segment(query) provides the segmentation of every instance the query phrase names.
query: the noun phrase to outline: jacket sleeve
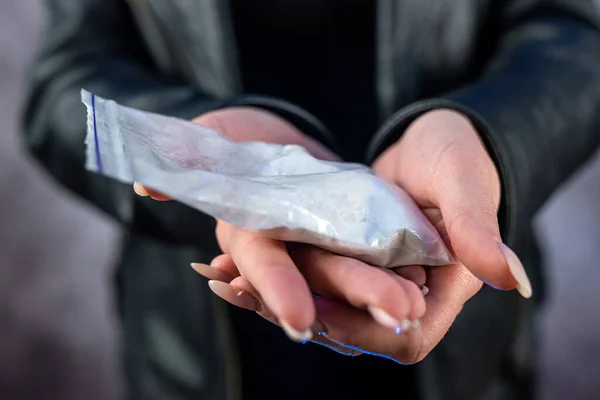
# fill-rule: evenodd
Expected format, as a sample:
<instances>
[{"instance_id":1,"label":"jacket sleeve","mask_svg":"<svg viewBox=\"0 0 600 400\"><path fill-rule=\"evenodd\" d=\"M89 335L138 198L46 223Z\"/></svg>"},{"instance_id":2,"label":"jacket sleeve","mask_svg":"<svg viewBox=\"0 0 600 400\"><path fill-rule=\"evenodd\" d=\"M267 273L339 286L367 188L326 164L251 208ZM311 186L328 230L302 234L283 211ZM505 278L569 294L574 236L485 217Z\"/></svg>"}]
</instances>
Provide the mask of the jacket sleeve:
<instances>
[{"instance_id":1,"label":"jacket sleeve","mask_svg":"<svg viewBox=\"0 0 600 400\"><path fill-rule=\"evenodd\" d=\"M177 202L159 203L135 196L131 187L88 172L84 168L85 109L80 101L80 92L82 88L130 107L188 119L214 109L235 105L254 106L269 110L287 119L306 133L322 140L327 133L316 119L297 107L279 100L261 96L239 96L227 99L214 98L176 78L157 72L138 32L129 8L124 0L48 0L47 5L48 22L45 40L31 74L31 84L25 119L27 140L33 153L64 186L82 196L133 229L139 229L167 240L193 242L209 240L214 243L214 235L207 239L206 224L214 224L213 220Z\"/></svg>"},{"instance_id":2,"label":"jacket sleeve","mask_svg":"<svg viewBox=\"0 0 600 400\"><path fill-rule=\"evenodd\" d=\"M501 21L503 27L497 48L480 77L471 84L436 98L419 102L397 112L382 127L371 144L369 156L372 160L400 137L409 124L425 112L440 108L454 109L468 116L479 131L501 175L503 192L499 216L503 237L508 241L514 240L515 235L540 207L557 187L592 155L600 140L600 31L593 2L581 0L512 0L506 2Z\"/></svg>"}]
</instances>

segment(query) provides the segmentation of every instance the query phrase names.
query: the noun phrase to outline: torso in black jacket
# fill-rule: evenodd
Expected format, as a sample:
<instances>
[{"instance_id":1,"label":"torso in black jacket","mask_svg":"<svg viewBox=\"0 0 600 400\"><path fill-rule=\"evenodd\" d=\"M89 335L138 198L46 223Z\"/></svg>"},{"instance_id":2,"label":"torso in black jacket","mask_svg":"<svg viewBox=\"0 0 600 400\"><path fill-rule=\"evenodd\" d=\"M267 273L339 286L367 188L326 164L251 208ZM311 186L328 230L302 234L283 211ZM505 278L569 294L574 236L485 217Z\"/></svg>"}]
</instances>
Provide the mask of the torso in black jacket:
<instances>
[{"instance_id":1,"label":"torso in black jacket","mask_svg":"<svg viewBox=\"0 0 600 400\"><path fill-rule=\"evenodd\" d=\"M298 105L316 116L326 125L337 141L339 153L346 161L364 162L366 148L378 126L378 117L375 84L375 50L376 44L375 29L376 7L374 2L367 0L331 0L316 2L251 0L232 1L233 20L243 87L245 92L266 95L285 99Z\"/></svg>"},{"instance_id":2,"label":"torso in black jacket","mask_svg":"<svg viewBox=\"0 0 600 400\"><path fill-rule=\"evenodd\" d=\"M401 396L393 377L410 371L423 398L515 398L514 386L527 381L533 361L523 305L514 294L485 289L469 302L438 348L418 366L406 368L382 359L359 357L351 360L312 345L304 347L287 342L280 331L250 314L235 310L233 321L242 349L231 347L231 331L220 302L214 302L203 281L185 267L191 261L207 261L216 251L210 220L178 204L157 203L134 197L131 188L86 173L83 168L85 120L78 94L81 86L127 105L187 118L227 105L249 105L268 109L291 121L308 134L341 151L347 158L371 160L398 138L411 121L431 108L453 108L472 118L502 177L503 197L499 216L504 238L516 249L540 289L535 249L530 231L530 219L550 193L591 154L597 142L600 90L600 36L589 0L490 0L350 1L345 7L359 7L366 20L359 28L362 35L353 36L348 21L360 21L354 10L342 10L340 1L234 1L142 0L127 2L120 0L54 0L48 3L51 19L45 48L33 72L27 131L33 150L60 181L118 219L131 230L122 262L120 284L128 370L133 398L220 399L234 395L241 378L231 357L242 354L245 372L261 359L265 379L246 381L246 392L259 393L268 384L273 398L282 398L284 388L296 396L327 381L315 399L331 390L345 398L377 398L360 392L373 387ZM301 37L294 34L291 11L306 20ZM256 47L270 57L255 57L251 40L262 32L265 41ZM278 19L277 35L264 35L266 21ZM267 340L270 346L261 350L252 339ZM344 65L356 52L362 54L356 64ZM289 60L276 69L272 61ZM377 381L384 373L393 378ZM268 75L282 80L279 86Z\"/></svg>"}]
</instances>

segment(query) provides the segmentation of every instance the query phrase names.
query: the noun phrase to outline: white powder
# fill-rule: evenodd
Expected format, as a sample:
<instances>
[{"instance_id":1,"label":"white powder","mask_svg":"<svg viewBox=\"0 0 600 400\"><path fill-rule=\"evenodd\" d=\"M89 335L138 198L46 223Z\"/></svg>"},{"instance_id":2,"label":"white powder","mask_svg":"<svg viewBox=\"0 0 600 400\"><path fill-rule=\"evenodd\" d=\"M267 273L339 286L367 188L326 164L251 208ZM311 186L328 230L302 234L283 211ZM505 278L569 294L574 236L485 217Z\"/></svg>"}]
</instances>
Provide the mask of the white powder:
<instances>
[{"instance_id":1,"label":"white powder","mask_svg":"<svg viewBox=\"0 0 600 400\"><path fill-rule=\"evenodd\" d=\"M442 265L452 261L437 232L414 203L402 190L379 179L367 167L355 164L327 162L315 159L300 146L285 146L263 143L232 143L215 132L190 122L122 107L84 92L81 97L88 108L87 168L124 182L140 182L205 213L247 229L261 232L276 239L311 244L382 267L392 267L417 264Z\"/></svg>"}]
</instances>

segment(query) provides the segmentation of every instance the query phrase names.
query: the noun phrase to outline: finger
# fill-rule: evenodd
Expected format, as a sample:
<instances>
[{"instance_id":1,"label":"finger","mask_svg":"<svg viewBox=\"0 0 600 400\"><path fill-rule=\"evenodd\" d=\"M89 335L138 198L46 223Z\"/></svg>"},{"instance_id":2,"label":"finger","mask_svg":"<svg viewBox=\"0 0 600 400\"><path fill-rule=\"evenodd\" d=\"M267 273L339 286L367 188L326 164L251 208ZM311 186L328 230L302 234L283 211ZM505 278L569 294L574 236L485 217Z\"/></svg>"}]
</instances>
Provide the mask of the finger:
<instances>
[{"instance_id":1,"label":"finger","mask_svg":"<svg viewBox=\"0 0 600 400\"><path fill-rule=\"evenodd\" d=\"M367 313L356 310L323 298L315 298L315 302L320 304L319 310L327 309L325 316L336 315L333 319L326 317L327 325L318 320L313 325L313 338L311 342L321 345L344 355L355 356L363 354L363 347L371 352L383 351L392 354L384 345L379 348L372 348L367 335L349 335L349 333L357 331L356 326L369 326L376 331L386 330L379 335L389 336L390 331L376 324ZM233 305L255 311L261 316L276 325L280 325L273 313L261 304L260 295L247 279L240 276L227 285L232 288L213 283L211 288L219 296ZM390 348L398 348L401 343L396 340ZM402 340L405 346L413 342ZM394 353L394 357L399 357L398 353ZM255 299L254 303L251 299ZM354 345L348 343L355 343Z\"/></svg>"},{"instance_id":2,"label":"finger","mask_svg":"<svg viewBox=\"0 0 600 400\"><path fill-rule=\"evenodd\" d=\"M414 282L417 286L421 287L425 285L426 281L426 273L424 267L420 265L414 265L410 266L407 266L390 269L398 275L410 281Z\"/></svg>"},{"instance_id":3,"label":"finger","mask_svg":"<svg viewBox=\"0 0 600 400\"><path fill-rule=\"evenodd\" d=\"M191 267L198 273L204 277L210 280L218 281L228 283L230 283L235 277L223 271L206 264L198 263L191 263Z\"/></svg>"},{"instance_id":4,"label":"finger","mask_svg":"<svg viewBox=\"0 0 600 400\"><path fill-rule=\"evenodd\" d=\"M411 328L413 328L419 324L419 319L425 315L426 311L426 304L423 292L414 282L403 278L397 282L403 287L411 305L411 309L408 317L412 324Z\"/></svg>"},{"instance_id":5,"label":"finger","mask_svg":"<svg viewBox=\"0 0 600 400\"><path fill-rule=\"evenodd\" d=\"M238 290L238 295L241 295L241 291L248 294L255 298L260 306L256 312L262 317L272 323L276 325L281 327L277 317L275 315L264 303L259 293L247 279L241 276L238 276L229 284ZM289 336L288 332L285 333Z\"/></svg>"},{"instance_id":6,"label":"finger","mask_svg":"<svg viewBox=\"0 0 600 400\"><path fill-rule=\"evenodd\" d=\"M237 295L242 296L241 292L246 292L255 298L260 305L260 309L256 311L259 315L274 324L279 326L277 319L270 309L264 306L259 294L249 281L241 276L239 276L228 283L238 290ZM344 347L327 338L325 334L325 329L323 324L316 321L311 328L313 332L313 338L311 342L321 345L339 353L350 356L356 356L364 354L357 350ZM230 294L225 300L238 307L247 308L240 304L240 300L234 299ZM224 254L213 260L213 265L215 260L220 259L224 262L234 264L230 256Z\"/></svg>"},{"instance_id":7,"label":"finger","mask_svg":"<svg viewBox=\"0 0 600 400\"><path fill-rule=\"evenodd\" d=\"M242 275L253 285L263 299L265 306L272 310L281 325L293 340L301 341L310 340L312 335L310 328L314 321L315 313L312 295L306 282L287 253L285 243L264 237L255 233L232 227L237 232L229 238L228 245L232 259Z\"/></svg>"},{"instance_id":8,"label":"finger","mask_svg":"<svg viewBox=\"0 0 600 400\"><path fill-rule=\"evenodd\" d=\"M482 286L482 282L469 271L462 263L449 266L432 268L428 270L428 284L430 291L426 298L427 308L427 313L421 320L424 333L428 333L424 338L424 342L423 347L430 350L434 348L448 330L462 309L465 303L479 291Z\"/></svg>"},{"instance_id":9,"label":"finger","mask_svg":"<svg viewBox=\"0 0 600 400\"><path fill-rule=\"evenodd\" d=\"M238 276L238 277L231 281L230 285L237 289L237 295L241 296L243 292L254 297L259 305L258 310L255 310L258 314L272 323L278 325L277 317L273 313L273 312L266 307L258 292L248 280L242 276Z\"/></svg>"},{"instance_id":10,"label":"finger","mask_svg":"<svg viewBox=\"0 0 600 400\"><path fill-rule=\"evenodd\" d=\"M428 277L428 282L431 287L431 295L426 298L427 306L427 312L421 320L420 326L408 331L402 335L394 335L387 329L376 323L364 312L324 298L315 299L317 318L325 327L329 339L346 347L390 358L404 364L411 364L421 361L439 342L444 336L467 300L471 298L481 287L482 283L463 266L459 264L450 266L433 268Z\"/></svg>"},{"instance_id":11,"label":"finger","mask_svg":"<svg viewBox=\"0 0 600 400\"><path fill-rule=\"evenodd\" d=\"M522 264L510 249L501 243L497 215L497 206L499 202L499 190L497 172L491 160L485 151L478 136L466 119L454 121L446 139L442 136L441 141L447 140L435 161L435 165L432 170L430 194L433 202L439 207L452 247L458 258L470 271L485 282L497 288L509 290L516 288L525 297L530 297L532 293L531 285Z\"/></svg>"},{"instance_id":12,"label":"finger","mask_svg":"<svg viewBox=\"0 0 600 400\"><path fill-rule=\"evenodd\" d=\"M242 296L245 292L256 298L258 303L261 304L260 309L256 311L260 316L272 323L281 327L285 330L286 328L281 326L275 315L268 308L263 305L259 294L249 281L240 276L232 281L230 285L240 290L239 291L236 296ZM360 355L361 353L344 347L330 341L325 335L325 330L324 325L316 321L311 328L313 335L311 342L322 345L341 354L353 356ZM285 332L289 337L290 333Z\"/></svg>"},{"instance_id":13,"label":"finger","mask_svg":"<svg viewBox=\"0 0 600 400\"><path fill-rule=\"evenodd\" d=\"M146 190L143 185L137 182L134 182L133 187L134 192L138 195L144 197L150 196L149 195L149 194Z\"/></svg>"},{"instance_id":14,"label":"finger","mask_svg":"<svg viewBox=\"0 0 600 400\"><path fill-rule=\"evenodd\" d=\"M210 289L218 296L224 300L238 307L244 308L253 311L257 311L261 310L261 306L257 299L248 293L240 290L237 288L227 283L214 280L210 280L208 283Z\"/></svg>"},{"instance_id":15,"label":"finger","mask_svg":"<svg viewBox=\"0 0 600 400\"><path fill-rule=\"evenodd\" d=\"M317 312L317 320L322 323L325 333L319 337L321 344L335 346L342 349L342 353L351 355L367 353L384 357L403 363L409 363L412 359L411 353L413 348L418 347L418 331L414 330L399 335L387 328L375 322L368 312L325 298L315 298L315 304Z\"/></svg>"},{"instance_id":16,"label":"finger","mask_svg":"<svg viewBox=\"0 0 600 400\"><path fill-rule=\"evenodd\" d=\"M446 199L440 202L440 207L451 245L458 259L477 277L495 288L507 290L516 288L523 297L529 298L532 294L531 285L523 266L518 258L511 249L501 242L495 208L481 187L473 185L458 187L446 187L439 192L439 197Z\"/></svg>"},{"instance_id":17,"label":"finger","mask_svg":"<svg viewBox=\"0 0 600 400\"><path fill-rule=\"evenodd\" d=\"M331 253L324 250L312 247L307 247L296 252L293 258L306 279L313 292L328 298L336 299L350 304L357 308L369 310L373 316L379 323L396 332L400 332L410 328L412 320L420 318L425 313L425 302L418 288L412 283L415 291L408 293L406 283L410 283L403 278L383 269L373 267L356 260ZM416 290L418 297L413 295Z\"/></svg>"},{"instance_id":18,"label":"finger","mask_svg":"<svg viewBox=\"0 0 600 400\"><path fill-rule=\"evenodd\" d=\"M145 186L138 182L134 182L133 186L134 192L140 196L145 197L150 197L155 200L160 201L167 201L172 200L172 198L152 189Z\"/></svg>"},{"instance_id":19,"label":"finger","mask_svg":"<svg viewBox=\"0 0 600 400\"><path fill-rule=\"evenodd\" d=\"M230 254L223 254L216 257L211 261L210 266L223 272L233 277L234 278L240 276L239 271L232 258Z\"/></svg>"},{"instance_id":20,"label":"finger","mask_svg":"<svg viewBox=\"0 0 600 400\"><path fill-rule=\"evenodd\" d=\"M409 303L412 305L412 309L408 315L409 320L413 320L413 325L417 319L425 313L425 304L422 293L419 287L413 282L408 281L404 279L400 279L396 276L395 281L399 283L404 289L409 299ZM229 283L240 288L240 290L244 290L249 292L260 301L260 295L246 279L242 277L238 277ZM230 263L237 271L237 268L233 263L233 260L227 255L218 256L225 262ZM418 266L418 268L414 268L419 276L423 276L422 280L425 281L425 272L422 267ZM381 270L385 272L389 270ZM270 319L266 315L265 318ZM393 273L390 274L394 277ZM415 276L416 274L411 275Z\"/></svg>"},{"instance_id":21,"label":"finger","mask_svg":"<svg viewBox=\"0 0 600 400\"><path fill-rule=\"evenodd\" d=\"M237 290L239 290L236 295L238 298L245 295L242 293L246 293L254 297L260 305L260 309L256 311L263 318L276 325L280 326L276 318L272 312L261 303L260 296L250 282L243 277L239 276L229 284ZM312 343L318 344L344 355L353 356L357 356L363 353L356 350L347 348L332 341L327 338L324 325L318 322L315 322L312 327L313 335ZM238 299L232 299L231 304L244 308ZM231 299L231 294L228 295Z\"/></svg>"},{"instance_id":22,"label":"finger","mask_svg":"<svg viewBox=\"0 0 600 400\"><path fill-rule=\"evenodd\" d=\"M405 288L407 294L411 300L410 302L417 310L413 312L417 315L423 315L425 312L425 304L424 297L429 291L428 287L424 285L418 286L414 281L406 279L395 272L394 269L388 269L382 268L383 271L387 273ZM419 265L415 270L421 269L423 270L417 273L425 275L422 279L421 276L411 275L419 281L426 281L426 275L425 269ZM399 269L407 268L412 269L413 265L408 267L400 267L396 269ZM418 320L413 319L413 323ZM410 272L407 274L410 276Z\"/></svg>"}]
</instances>

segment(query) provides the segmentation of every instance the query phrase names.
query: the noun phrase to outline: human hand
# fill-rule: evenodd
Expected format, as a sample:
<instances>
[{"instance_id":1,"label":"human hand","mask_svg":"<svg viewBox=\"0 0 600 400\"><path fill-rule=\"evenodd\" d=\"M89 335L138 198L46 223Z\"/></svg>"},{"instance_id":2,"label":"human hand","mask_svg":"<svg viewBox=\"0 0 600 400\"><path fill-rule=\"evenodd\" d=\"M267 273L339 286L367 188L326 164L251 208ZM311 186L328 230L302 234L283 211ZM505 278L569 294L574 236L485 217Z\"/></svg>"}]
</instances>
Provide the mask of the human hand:
<instances>
[{"instance_id":1,"label":"human hand","mask_svg":"<svg viewBox=\"0 0 600 400\"><path fill-rule=\"evenodd\" d=\"M388 313L366 306L365 302L356 298L354 290L344 291L344 286L370 288L363 283L371 277L359 273L368 271L357 267L360 263L353 259L329 254L322 250L308 246L292 256L314 294L313 298L316 311L316 320L311 329L315 334L311 341L343 354L353 356L365 353L385 357L403 364L413 364L423 359L437 344L449 328L465 301L480 289L482 282L476 279L460 264L441 267L431 267L426 276L423 267L404 267L395 269L394 273L388 270L371 267L368 272L384 272L405 287L413 306L413 315L424 315L419 319L415 319L406 324ZM233 305L253 311L273 323L281 325L280 321L265 303L260 293L240 272L230 255L225 254L216 258L210 265L193 264L194 270L209 279L209 285L215 294ZM412 282L426 282L429 289L420 294ZM394 287L388 286L387 292L395 291Z\"/></svg>"},{"instance_id":2,"label":"human hand","mask_svg":"<svg viewBox=\"0 0 600 400\"><path fill-rule=\"evenodd\" d=\"M477 132L468 119L457 112L449 110L434 110L420 117L409 127L400 140L378 158L373 166L378 175L393 182L401 187L411 196L442 235L466 269L483 281L496 288L507 290L516 288L522 296L529 298L532 294L532 288L524 268L516 255L501 241L497 216L500 199L500 182L498 173Z\"/></svg>"},{"instance_id":3,"label":"human hand","mask_svg":"<svg viewBox=\"0 0 600 400\"><path fill-rule=\"evenodd\" d=\"M339 302L347 299L319 283L328 281L329 267L314 257L294 258L297 266L304 274L311 289L322 297L315 297L318 326L322 333L316 340L347 354L365 352L385 356L402 363L414 363L424 358L443 337L466 302L480 290L482 283L478 277L499 288L508 289L517 288L524 297L531 296L531 287L524 270L516 255L501 242L496 214L500 196L500 186L497 172L477 133L466 118L452 111L438 110L424 115L409 128L402 138L376 161L374 168L380 176L398 184L412 196L454 252L460 262L452 266L427 268L427 284L430 293L425 297L426 311L418 329L409 330L405 335L395 335L382 324L376 324L367 313ZM235 305L242 306L241 301L256 305L265 318L269 318L269 310L261 306L261 293L239 274L232 259L215 259L215 269L227 268L228 274L216 291L221 297Z\"/></svg>"},{"instance_id":4,"label":"human hand","mask_svg":"<svg viewBox=\"0 0 600 400\"><path fill-rule=\"evenodd\" d=\"M206 113L194 119L193 122L218 132L233 142L242 142L257 141L285 145L290 144L303 146L310 154L319 159L335 161L339 160L335 154L315 140L307 136L283 119L270 112L250 107L231 107ZM141 196L149 196L156 200L165 201L171 199L161 193L146 187L138 183L134 183L134 191Z\"/></svg>"},{"instance_id":5,"label":"human hand","mask_svg":"<svg viewBox=\"0 0 600 400\"><path fill-rule=\"evenodd\" d=\"M315 319L315 308L311 292L303 275L310 270L299 271L284 242L271 239L254 232L247 231L222 221L217 221L216 236L223 252L230 256L240 274L260 293L261 301L270 311L270 319L279 324L293 340L309 340L314 332L310 329ZM402 269L404 275L413 281L353 260L349 259L338 268L330 267L327 272L343 274L343 279L333 280L332 275L320 275L318 279L312 279L314 286L324 285L357 307L370 310L376 318L390 329L407 330L424 314L424 302L419 287L424 284L424 270L419 266ZM262 141L281 144L295 144L302 145L317 158L335 160L336 156L318 143L304 135L287 122L268 112L249 108L232 108L205 114L194 121L219 132L233 141ZM144 196L149 195L158 200L169 200L166 196L137 184L133 186L137 193ZM321 260L326 260L338 266L340 257L321 251L317 253L315 264L323 265ZM390 316L386 321L381 315Z\"/></svg>"}]
</instances>

